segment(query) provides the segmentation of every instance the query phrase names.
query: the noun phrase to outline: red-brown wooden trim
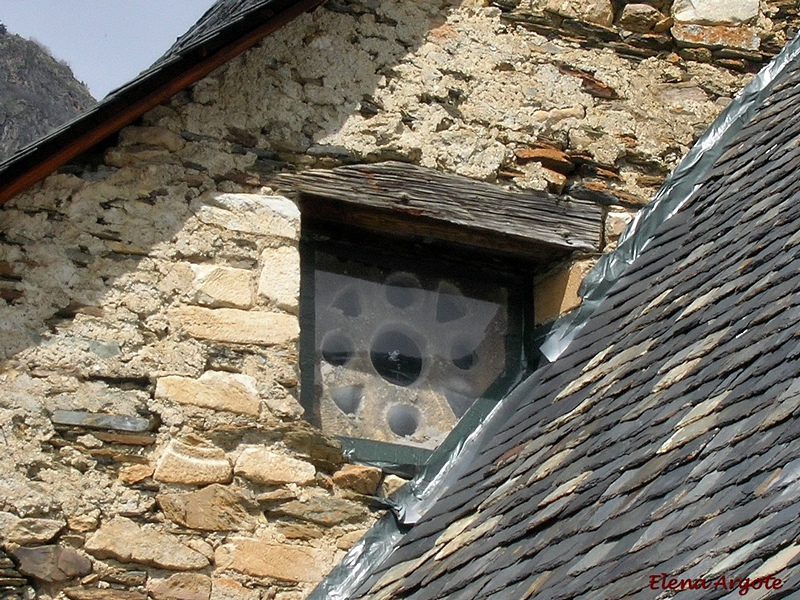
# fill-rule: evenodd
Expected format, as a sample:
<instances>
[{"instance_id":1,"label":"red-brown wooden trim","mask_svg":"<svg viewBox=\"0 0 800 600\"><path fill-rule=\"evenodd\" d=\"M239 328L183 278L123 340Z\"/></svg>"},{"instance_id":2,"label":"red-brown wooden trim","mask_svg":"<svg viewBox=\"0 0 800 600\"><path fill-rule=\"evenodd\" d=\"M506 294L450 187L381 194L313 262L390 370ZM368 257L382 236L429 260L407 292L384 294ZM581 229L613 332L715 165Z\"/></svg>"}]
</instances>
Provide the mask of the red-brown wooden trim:
<instances>
[{"instance_id":1,"label":"red-brown wooden trim","mask_svg":"<svg viewBox=\"0 0 800 600\"><path fill-rule=\"evenodd\" d=\"M46 157L24 172L3 183L0 193L0 205L4 204L12 198L36 183L112 134L133 122L146 112L192 84L200 80L217 68L253 46L265 37L273 33L305 12L312 10L325 0L301 0L289 8L283 11L245 35L194 65L178 77L159 87L79 136L68 144Z\"/></svg>"}]
</instances>

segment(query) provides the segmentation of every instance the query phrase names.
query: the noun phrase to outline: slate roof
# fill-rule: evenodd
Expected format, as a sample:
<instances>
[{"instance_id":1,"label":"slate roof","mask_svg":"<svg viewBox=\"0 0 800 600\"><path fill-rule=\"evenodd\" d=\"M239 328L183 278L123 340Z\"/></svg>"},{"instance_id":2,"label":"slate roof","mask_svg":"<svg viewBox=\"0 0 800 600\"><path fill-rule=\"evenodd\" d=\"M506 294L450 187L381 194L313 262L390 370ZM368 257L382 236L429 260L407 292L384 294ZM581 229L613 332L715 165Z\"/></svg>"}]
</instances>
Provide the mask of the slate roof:
<instances>
[{"instance_id":1,"label":"slate roof","mask_svg":"<svg viewBox=\"0 0 800 600\"><path fill-rule=\"evenodd\" d=\"M131 81L111 92L93 107L49 134L22 149L0 165L0 205L33 183L42 178L103 139L129 124L156 105L205 76L213 69L242 52L276 29L284 25L299 15L321 4L323 0L219 0L154 64Z\"/></svg>"},{"instance_id":2,"label":"slate roof","mask_svg":"<svg viewBox=\"0 0 800 600\"><path fill-rule=\"evenodd\" d=\"M749 590L745 598L790 597L800 591L800 263L800 67L795 61L780 73L765 102L732 140L680 211L661 225L650 244L614 286L578 336L558 360L538 370L507 399L504 411L490 422L452 472L453 483L350 598L475 599L657 598L741 598L740 590L706 589L675 592L649 589L650 576L665 573L683 578L756 577L773 573L785 582L779 590Z\"/></svg>"}]
</instances>

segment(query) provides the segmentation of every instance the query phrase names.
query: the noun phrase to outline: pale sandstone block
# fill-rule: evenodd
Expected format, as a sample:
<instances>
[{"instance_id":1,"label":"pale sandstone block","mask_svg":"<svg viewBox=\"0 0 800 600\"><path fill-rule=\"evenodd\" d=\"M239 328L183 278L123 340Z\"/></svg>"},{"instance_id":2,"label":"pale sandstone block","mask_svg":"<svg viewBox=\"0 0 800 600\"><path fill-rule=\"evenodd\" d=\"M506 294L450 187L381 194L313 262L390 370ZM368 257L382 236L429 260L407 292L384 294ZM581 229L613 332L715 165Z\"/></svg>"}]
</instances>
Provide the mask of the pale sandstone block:
<instances>
[{"instance_id":1,"label":"pale sandstone block","mask_svg":"<svg viewBox=\"0 0 800 600\"><path fill-rule=\"evenodd\" d=\"M280 308L293 313L297 312L299 303L300 281L300 257L298 249L294 247L267 248L261 255L262 268L258 285L258 296L264 298L273 303Z\"/></svg>"},{"instance_id":2,"label":"pale sandstone block","mask_svg":"<svg viewBox=\"0 0 800 600\"><path fill-rule=\"evenodd\" d=\"M280 454L258 447L250 447L243 450L236 462L234 470L235 474L257 483L269 485L277 485L291 483L305 485L313 482L317 471L314 466L308 462Z\"/></svg>"},{"instance_id":3,"label":"pale sandstone block","mask_svg":"<svg viewBox=\"0 0 800 600\"><path fill-rule=\"evenodd\" d=\"M253 292L251 282L251 272L247 270L213 265L192 265L192 270L194 274L193 286L194 292L193 299L197 303L212 307L250 308L253 304Z\"/></svg>"},{"instance_id":4,"label":"pale sandstone block","mask_svg":"<svg viewBox=\"0 0 800 600\"><path fill-rule=\"evenodd\" d=\"M208 445L204 445L198 442L187 443L186 441L173 440L164 451L156 467L153 478L158 481L169 483L178 483L190 485L204 485L212 483L227 483L232 480L233 472L231 465L221 449Z\"/></svg>"},{"instance_id":5,"label":"pale sandstone block","mask_svg":"<svg viewBox=\"0 0 800 600\"><path fill-rule=\"evenodd\" d=\"M169 310L169 320L177 324L189 335L195 338L234 343L263 345L267 346L295 342L299 334L299 324L296 316L279 313L252 311L224 308L215 309L188 306Z\"/></svg>"},{"instance_id":6,"label":"pale sandstone block","mask_svg":"<svg viewBox=\"0 0 800 600\"><path fill-rule=\"evenodd\" d=\"M759 0L675 0L672 6L672 16L678 22L710 25L737 24L753 21L759 15Z\"/></svg>"},{"instance_id":7,"label":"pale sandstone block","mask_svg":"<svg viewBox=\"0 0 800 600\"><path fill-rule=\"evenodd\" d=\"M382 478L382 472L379 468L360 465L349 464L344 466L333 475L333 481L337 486L355 491L355 492L366 495L375 495Z\"/></svg>"},{"instance_id":8,"label":"pale sandstone block","mask_svg":"<svg viewBox=\"0 0 800 600\"><path fill-rule=\"evenodd\" d=\"M253 529L254 524L245 506L245 501L243 497L228 487L220 484L213 484L199 490L186 493L179 493L159 494L156 499L166 517L173 522L185 527L207 531L236 531Z\"/></svg>"},{"instance_id":9,"label":"pale sandstone block","mask_svg":"<svg viewBox=\"0 0 800 600\"><path fill-rule=\"evenodd\" d=\"M326 559L325 554L320 550L306 547L283 545L253 539L235 538L229 542L219 547L215 554L215 563L219 569L230 569L256 577L268 577L285 581L315 583L321 580L326 570L324 566Z\"/></svg>"},{"instance_id":10,"label":"pale sandstone block","mask_svg":"<svg viewBox=\"0 0 800 600\"><path fill-rule=\"evenodd\" d=\"M218 410L222 410L242 414L258 416L260 411L260 400L255 379L246 375L214 371L207 371L198 379L176 376L170 376L159 378L157 382L155 394L156 399L164 400Z\"/></svg>"},{"instance_id":11,"label":"pale sandstone block","mask_svg":"<svg viewBox=\"0 0 800 600\"><path fill-rule=\"evenodd\" d=\"M234 580L227 578L221 577L212 579L212 585L211 600L261 600L261 595L259 590L251 589L247 588Z\"/></svg>"},{"instance_id":12,"label":"pale sandstone block","mask_svg":"<svg viewBox=\"0 0 800 600\"><path fill-rule=\"evenodd\" d=\"M606 27L610 27L613 21L614 13L611 0L548 0L546 6L546 10L566 17L575 18L598 24Z\"/></svg>"},{"instance_id":13,"label":"pale sandstone block","mask_svg":"<svg viewBox=\"0 0 800 600\"><path fill-rule=\"evenodd\" d=\"M37 518L21 518L9 512L0 512L0 541L7 543L23 545L33 545L46 543L53 539L66 525L63 519L58 520Z\"/></svg>"},{"instance_id":14,"label":"pale sandstone block","mask_svg":"<svg viewBox=\"0 0 800 600\"><path fill-rule=\"evenodd\" d=\"M174 536L143 528L126 518L117 517L103 525L86 541L84 549L97 558L112 558L125 562L131 562L159 567L170 570L189 570L202 569L210 563L203 555L181 543Z\"/></svg>"},{"instance_id":15,"label":"pale sandstone block","mask_svg":"<svg viewBox=\"0 0 800 600\"><path fill-rule=\"evenodd\" d=\"M224 229L253 234L298 240L300 232L300 211L292 201L282 196L270 196L254 194L207 194L191 202L190 209L202 223L217 226Z\"/></svg>"},{"instance_id":16,"label":"pale sandstone block","mask_svg":"<svg viewBox=\"0 0 800 600\"><path fill-rule=\"evenodd\" d=\"M156 600L210 600L212 586L210 577L197 573L178 573L166 579L151 579L147 585L148 592Z\"/></svg>"},{"instance_id":17,"label":"pale sandstone block","mask_svg":"<svg viewBox=\"0 0 800 600\"><path fill-rule=\"evenodd\" d=\"M536 283L534 287L534 305L535 321L536 325L548 322L580 305L582 298L577 294L582 281L593 265L595 261L585 260L575 262L543 280Z\"/></svg>"}]
</instances>

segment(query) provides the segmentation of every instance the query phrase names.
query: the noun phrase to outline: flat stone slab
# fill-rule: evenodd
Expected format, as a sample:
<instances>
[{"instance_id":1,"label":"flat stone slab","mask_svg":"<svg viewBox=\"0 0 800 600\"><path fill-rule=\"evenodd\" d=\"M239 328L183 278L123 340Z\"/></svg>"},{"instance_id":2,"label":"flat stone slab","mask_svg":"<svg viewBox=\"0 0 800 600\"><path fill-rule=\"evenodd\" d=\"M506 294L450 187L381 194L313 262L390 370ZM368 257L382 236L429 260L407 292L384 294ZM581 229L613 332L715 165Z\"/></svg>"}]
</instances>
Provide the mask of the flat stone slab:
<instances>
[{"instance_id":1,"label":"flat stone slab","mask_svg":"<svg viewBox=\"0 0 800 600\"><path fill-rule=\"evenodd\" d=\"M83 427L95 429L108 429L127 432L139 433L154 429L154 423L147 419L129 416L66 410L55 410L51 417L51 422L56 425Z\"/></svg>"}]
</instances>

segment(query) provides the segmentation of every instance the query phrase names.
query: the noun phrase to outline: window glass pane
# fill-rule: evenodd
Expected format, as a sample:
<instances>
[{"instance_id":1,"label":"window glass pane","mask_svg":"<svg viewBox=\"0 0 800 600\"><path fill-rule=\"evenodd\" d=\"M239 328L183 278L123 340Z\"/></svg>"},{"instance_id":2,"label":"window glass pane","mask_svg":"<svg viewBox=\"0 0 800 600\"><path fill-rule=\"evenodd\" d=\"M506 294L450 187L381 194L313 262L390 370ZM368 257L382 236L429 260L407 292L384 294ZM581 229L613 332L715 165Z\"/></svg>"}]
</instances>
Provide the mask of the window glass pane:
<instances>
[{"instance_id":1,"label":"window glass pane","mask_svg":"<svg viewBox=\"0 0 800 600\"><path fill-rule=\"evenodd\" d=\"M483 281L456 280L444 272L439 276L367 266L318 252L314 279L315 313L316 387L318 418L324 431L335 434L435 449L469 407L505 370L508 321L508 293L506 289Z\"/></svg>"}]
</instances>

